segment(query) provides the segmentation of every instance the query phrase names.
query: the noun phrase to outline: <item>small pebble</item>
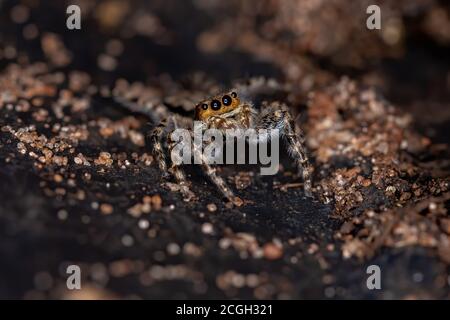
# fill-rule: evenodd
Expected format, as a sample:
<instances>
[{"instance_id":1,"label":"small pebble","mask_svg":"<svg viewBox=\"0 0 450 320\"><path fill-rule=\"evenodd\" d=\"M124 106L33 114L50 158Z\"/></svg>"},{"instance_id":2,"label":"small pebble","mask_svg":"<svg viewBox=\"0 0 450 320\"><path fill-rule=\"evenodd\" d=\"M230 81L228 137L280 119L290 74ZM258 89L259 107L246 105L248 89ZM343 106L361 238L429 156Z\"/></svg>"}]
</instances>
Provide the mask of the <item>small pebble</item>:
<instances>
[{"instance_id":1,"label":"small pebble","mask_svg":"<svg viewBox=\"0 0 450 320\"><path fill-rule=\"evenodd\" d=\"M179 254L180 250L180 248L178 244L174 243L170 243L167 247L167 252L171 255L175 255Z\"/></svg>"},{"instance_id":2,"label":"small pebble","mask_svg":"<svg viewBox=\"0 0 450 320\"><path fill-rule=\"evenodd\" d=\"M207 205L207 208L209 212L213 212L217 211L217 207L216 204L212 203L211 203Z\"/></svg>"},{"instance_id":3,"label":"small pebble","mask_svg":"<svg viewBox=\"0 0 450 320\"><path fill-rule=\"evenodd\" d=\"M100 210L102 214L107 215L111 214L113 211L113 206L109 204L105 203L100 205Z\"/></svg>"},{"instance_id":4,"label":"small pebble","mask_svg":"<svg viewBox=\"0 0 450 320\"><path fill-rule=\"evenodd\" d=\"M205 234L212 234L213 232L213 225L210 223L204 223L202 226L202 232Z\"/></svg>"},{"instance_id":5,"label":"small pebble","mask_svg":"<svg viewBox=\"0 0 450 320\"><path fill-rule=\"evenodd\" d=\"M264 245L263 249L264 257L269 260L275 260L281 258L283 254L283 249L278 246L272 243L268 243Z\"/></svg>"},{"instance_id":6,"label":"small pebble","mask_svg":"<svg viewBox=\"0 0 450 320\"><path fill-rule=\"evenodd\" d=\"M127 247L129 247L133 245L134 244L134 240L132 236L128 235L124 235L121 240L123 245Z\"/></svg>"},{"instance_id":7,"label":"small pebble","mask_svg":"<svg viewBox=\"0 0 450 320\"><path fill-rule=\"evenodd\" d=\"M66 220L68 216L68 212L66 210L62 209L57 212L58 219L62 220Z\"/></svg>"},{"instance_id":8,"label":"small pebble","mask_svg":"<svg viewBox=\"0 0 450 320\"><path fill-rule=\"evenodd\" d=\"M140 229L148 229L148 228L150 224L148 220L142 219L140 221L139 219L138 225Z\"/></svg>"},{"instance_id":9,"label":"small pebble","mask_svg":"<svg viewBox=\"0 0 450 320\"><path fill-rule=\"evenodd\" d=\"M310 254L313 254L317 252L319 250L319 246L317 244L314 243L310 244L310 245L308 249L308 253Z\"/></svg>"}]
</instances>

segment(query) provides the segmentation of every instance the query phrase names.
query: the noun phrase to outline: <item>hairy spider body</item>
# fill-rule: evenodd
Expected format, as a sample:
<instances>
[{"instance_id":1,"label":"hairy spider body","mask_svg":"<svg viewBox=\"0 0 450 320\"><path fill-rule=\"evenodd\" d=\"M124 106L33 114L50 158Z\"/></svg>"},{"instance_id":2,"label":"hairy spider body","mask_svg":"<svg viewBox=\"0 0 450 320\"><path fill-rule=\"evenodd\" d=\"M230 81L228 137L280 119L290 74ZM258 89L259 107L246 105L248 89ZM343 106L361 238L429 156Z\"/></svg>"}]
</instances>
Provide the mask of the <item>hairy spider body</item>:
<instances>
[{"instance_id":1,"label":"hairy spider body","mask_svg":"<svg viewBox=\"0 0 450 320\"><path fill-rule=\"evenodd\" d=\"M259 129L278 129L281 136L285 138L289 154L294 160L298 169L302 174L305 194L311 198L312 190L311 176L312 170L305 150L302 132L293 122L292 118L286 107L279 105L267 107L258 113L250 103L242 102L235 91L230 91L200 102L195 108L195 121L201 121L205 130L212 128L224 131L228 129L244 129L255 128L257 133ZM153 152L160 168L166 178L168 172L174 176L185 199L189 200L195 198L195 194L190 190L188 181L184 172L180 166L172 162L169 168L166 154L164 150L166 145L168 155L176 144L170 137L173 130L180 127L192 130L193 120L174 115L162 121L152 132L151 137L153 144ZM236 205L242 205L242 200L234 194L221 176L217 175L215 168L210 165L199 148L194 145L192 150L200 160L203 170L226 198ZM267 139L270 137L258 135L259 141Z\"/></svg>"}]
</instances>

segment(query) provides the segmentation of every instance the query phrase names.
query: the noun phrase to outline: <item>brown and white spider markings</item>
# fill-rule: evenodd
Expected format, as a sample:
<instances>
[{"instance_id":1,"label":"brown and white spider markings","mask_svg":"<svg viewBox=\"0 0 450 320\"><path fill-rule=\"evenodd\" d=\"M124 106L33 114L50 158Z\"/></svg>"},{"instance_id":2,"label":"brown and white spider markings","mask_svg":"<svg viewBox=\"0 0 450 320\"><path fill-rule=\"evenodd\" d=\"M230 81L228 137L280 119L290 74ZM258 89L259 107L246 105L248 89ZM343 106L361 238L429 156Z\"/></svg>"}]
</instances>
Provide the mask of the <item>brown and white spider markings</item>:
<instances>
[{"instance_id":1,"label":"brown and white spider markings","mask_svg":"<svg viewBox=\"0 0 450 320\"><path fill-rule=\"evenodd\" d=\"M231 90L203 101L195 106L195 120L203 123L205 129L212 128L221 130L232 129L242 129L255 128L257 133L259 129L278 129L281 136L285 138L289 154L293 159L302 175L305 193L308 197L312 197L312 188L311 177L312 169L309 163L304 144L304 140L301 129L293 124L292 118L286 107L279 104L265 108L259 112L249 103L240 100L236 90ZM153 152L160 168L166 178L168 172L174 176L185 199L189 200L195 198L195 194L189 188L190 184L183 170L180 166L171 163L169 168L166 154L170 156L172 148L177 144L171 140L170 135L174 129L182 127L192 130L193 120L174 115L165 119L152 131L151 136L153 144ZM217 175L215 168L208 164L202 152L194 147L194 151L202 161L202 169L225 197L235 205L242 205L243 201L236 196L221 176ZM259 137L261 142L264 137Z\"/></svg>"}]
</instances>

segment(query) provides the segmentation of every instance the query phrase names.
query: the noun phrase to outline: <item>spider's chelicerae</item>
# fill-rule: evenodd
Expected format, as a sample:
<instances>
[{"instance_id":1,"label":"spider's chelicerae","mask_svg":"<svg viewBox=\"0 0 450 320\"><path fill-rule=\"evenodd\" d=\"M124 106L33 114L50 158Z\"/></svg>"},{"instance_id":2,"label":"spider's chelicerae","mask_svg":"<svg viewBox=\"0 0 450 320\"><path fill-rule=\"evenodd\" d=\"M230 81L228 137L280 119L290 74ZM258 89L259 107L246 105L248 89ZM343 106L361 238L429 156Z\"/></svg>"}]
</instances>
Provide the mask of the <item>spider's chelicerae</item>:
<instances>
[{"instance_id":1,"label":"spider's chelicerae","mask_svg":"<svg viewBox=\"0 0 450 320\"><path fill-rule=\"evenodd\" d=\"M233 129L243 129L254 128L257 133L259 129L278 129L281 136L285 138L289 154L295 162L303 177L305 195L312 197L312 189L311 176L312 170L306 154L302 132L293 122L292 118L286 107L281 105L266 107L259 112L248 102L241 101L236 90L231 90L203 101L195 106L195 120L202 122L204 129L212 128L220 130ZM171 133L180 126L192 130L193 124L192 119L173 115L161 122L152 132L153 151L160 169L164 174L169 173L173 175L179 184L179 189L186 200L195 198L195 194L189 188L190 184L183 170L180 166L171 163L169 168L166 153L170 156L172 148L177 144L170 139ZM202 161L201 167L206 174L228 200L237 205L242 205L243 201L236 196L221 176L217 175L215 168L208 163L201 152L194 147L194 152L197 152Z\"/></svg>"}]
</instances>

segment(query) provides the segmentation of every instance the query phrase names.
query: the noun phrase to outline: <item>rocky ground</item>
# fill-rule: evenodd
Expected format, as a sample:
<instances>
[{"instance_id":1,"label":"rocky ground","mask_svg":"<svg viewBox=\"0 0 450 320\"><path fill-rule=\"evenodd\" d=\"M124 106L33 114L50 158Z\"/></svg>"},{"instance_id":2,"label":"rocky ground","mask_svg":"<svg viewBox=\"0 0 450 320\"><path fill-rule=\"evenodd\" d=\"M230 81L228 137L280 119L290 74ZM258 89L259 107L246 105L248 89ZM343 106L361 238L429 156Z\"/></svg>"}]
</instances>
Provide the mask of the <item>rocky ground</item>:
<instances>
[{"instance_id":1,"label":"rocky ground","mask_svg":"<svg viewBox=\"0 0 450 320\"><path fill-rule=\"evenodd\" d=\"M441 29L448 20L444 5L438 2L390 8L390 31L368 40L350 20L342 20L339 0L324 8L298 7L289 1L250 9L232 1L225 7L198 2L171 3L167 6L119 1L79 2L86 14L82 31L65 31L65 4L15 2L0 4L0 71L0 297L33 299L60 298L188 298L244 298L257 299L340 298L399 299L449 298L450 231L449 148L450 137L448 35ZM220 166L219 172L246 203L238 208L227 204L197 166L186 168L198 200L185 202L174 184L164 184L146 136L157 120L171 113L191 116L195 102L232 86L250 94L255 105L286 103L304 131L314 170L315 199L304 197L301 181L284 152L280 172L274 176L261 176L256 166ZM76 264L82 268L82 291L66 290L66 266ZM366 267L376 263L382 271L382 290L368 290ZM332 22L343 21L334 40L321 28ZM290 23L286 2L302 13L297 25ZM189 29L179 22L193 16L198 17ZM289 31L297 41L287 42L278 34ZM211 18L218 11L227 13L220 23ZM374 46L357 46L351 35ZM315 34L315 41L304 41L306 36ZM242 32L233 40L237 25Z\"/></svg>"}]
</instances>

